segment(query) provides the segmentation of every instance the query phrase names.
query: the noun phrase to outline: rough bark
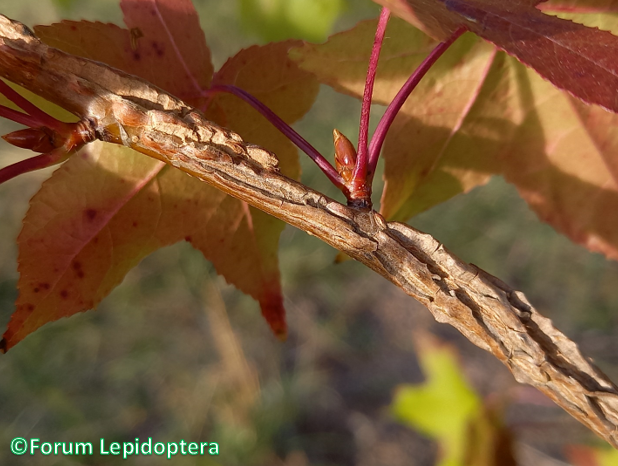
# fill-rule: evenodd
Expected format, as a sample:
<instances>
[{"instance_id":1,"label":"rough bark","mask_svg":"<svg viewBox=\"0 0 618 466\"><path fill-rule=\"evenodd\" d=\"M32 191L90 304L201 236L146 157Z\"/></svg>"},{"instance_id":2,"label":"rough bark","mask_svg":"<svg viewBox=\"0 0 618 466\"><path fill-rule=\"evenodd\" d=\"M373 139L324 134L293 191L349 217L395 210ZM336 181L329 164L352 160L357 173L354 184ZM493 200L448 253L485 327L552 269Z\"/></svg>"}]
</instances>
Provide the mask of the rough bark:
<instances>
[{"instance_id":1,"label":"rough bark","mask_svg":"<svg viewBox=\"0 0 618 466\"><path fill-rule=\"evenodd\" d=\"M511 370L517 381L535 386L573 416L614 446L618 448L618 389L606 376L583 356L577 346L534 309L523 294L482 270L457 258L431 236L400 223L386 222L377 212L352 209L278 173L276 156L261 148L246 143L236 134L204 119L202 115L179 100L142 80L99 63L76 57L46 46L24 25L0 16L0 75L52 101L77 115L94 130L98 139L127 146L178 168L322 240L379 273L426 306L438 321L451 324L476 345L492 353Z\"/></svg>"}]
</instances>

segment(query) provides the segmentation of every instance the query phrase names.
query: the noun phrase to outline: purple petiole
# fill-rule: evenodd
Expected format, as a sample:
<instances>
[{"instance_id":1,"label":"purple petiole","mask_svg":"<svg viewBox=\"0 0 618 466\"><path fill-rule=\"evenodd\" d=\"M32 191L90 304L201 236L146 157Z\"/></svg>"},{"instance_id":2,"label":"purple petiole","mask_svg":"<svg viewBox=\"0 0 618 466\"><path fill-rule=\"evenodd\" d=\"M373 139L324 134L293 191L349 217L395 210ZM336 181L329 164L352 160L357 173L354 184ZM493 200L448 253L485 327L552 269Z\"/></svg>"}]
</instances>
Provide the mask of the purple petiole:
<instances>
[{"instance_id":1,"label":"purple petiole","mask_svg":"<svg viewBox=\"0 0 618 466\"><path fill-rule=\"evenodd\" d=\"M438 44L423 61L406 82L390 104L381 119L371 140L368 145L368 133L370 110L375 79L380 53L390 12L387 8L383 8L380 15L368 68L363 96L359 133L358 153L351 180L346 182L338 171L309 143L268 107L246 91L233 85L216 85L202 93L207 97L222 92L230 93L244 100L252 106L313 160L335 186L339 188L348 198L348 204L364 208L371 208L371 184L386 135L397 114L411 93L432 66L454 41L462 35L467 29L463 27L458 28L448 39Z\"/></svg>"},{"instance_id":2,"label":"purple petiole","mask_svg":"<svg viewBox=\"0 0 618 466\"><path fill-rule=\"evenodd\" d=\"M345 189L344 180L328 160L323 157L314 147L277 115L268 107L253 96L242 89L232 85L216 85L211 88L204 91L204 95L214 94L224 92L232 94L244 100L256 109L299 148L303 151L313 160L329 179L332 183L340 189Z\"/></svg>"},{"instance_id":3,"label":"purple petiole","mask_svg":"<svg viewBox=\"0 0 618 466\"><path fill-rule=\"evenodd\" d=\"M382 8L379 18L367 73L363 96L361 111L356 165L353 174L353 181L359 188L366 183L368 176L368 133L370 112L374 83L381 49L390 13L389 8Z\"/></svg>"},{"instance_id":4,"label":"purple petiole","mask_svg":"<svg viewBox=\"0 0 618 466\"><path fill-rule=\"evenodd\" d=\"M47 114L22 96L0 78L0 94L4 94L5 96L19 107L27 113L25 114L0 105L0 116L2 116L30 127L48 127L60 133L66 132L67 128L66 124Z\"/></svg>"},{"instance_id":5,"label":"purple petiole","mask_svg":"<svg viewBox=\"0 0 618 466\"><path fill-rule=\"evenodd\" d=\"M375 171L380 153L382 147L387 133L397 114L411 93L431 67L456 39L460 37L467 29L462 26L455 31L448 39L438 44L413 73L402 87L388 107L381 119L372 137L369 147L369 178L371 179Z\"/></svg>"},{"instance_id":6,"label":"purple petiole","mask_svg":"<svg viewBox=\"0 0 618 466\"><path fill-rule=\"evenodd\" d=\"M70 156L73 151L67 152L66 148L61 146L56 148L49 152L41 154L37 156L26 159L0 169L0 184L22 174L40 169L63 162L65 160Z\"/></svg>"}]
</instances>

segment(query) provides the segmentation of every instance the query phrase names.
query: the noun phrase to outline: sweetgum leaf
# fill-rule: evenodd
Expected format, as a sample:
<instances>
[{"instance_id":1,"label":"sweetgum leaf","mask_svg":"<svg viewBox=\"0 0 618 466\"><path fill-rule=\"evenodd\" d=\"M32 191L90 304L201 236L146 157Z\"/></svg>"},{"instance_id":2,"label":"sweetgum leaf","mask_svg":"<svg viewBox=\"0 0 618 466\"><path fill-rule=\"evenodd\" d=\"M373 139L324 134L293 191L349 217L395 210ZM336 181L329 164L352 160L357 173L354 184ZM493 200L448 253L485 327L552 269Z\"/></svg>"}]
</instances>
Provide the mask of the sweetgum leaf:
<instances>
[{"instance_id":1,"label":"sweetgum leaf","mask_svg":"<svg viewBox=\"0 0 618 466\"><path fill-rule=\"evenodd\" d=\"M545 13L553 15L585 25L589 27L594 27L605 31L609 31L616 35L618 34L618 0L590 0L586 1L552 0L538 6Z\"/></svg>"},{"instance_id":2,"label":"sweetgum leaf","mask_svg":"<svg viewBox=\"0 0 618 466\"><path fill-rule=\"evenodd\" d=\"M199 19L191 0L121 0L120 5L124 14L124 22L131 31L133 41L137 46L135 60L140 62L145 61L156 62L158 67L173 67L168 73L153 70L155 75L161 75L162 82L152 82L196 107L202 90L208 87L214 70L211 60L210 50L207 45L204 34L199 24ZM148 79L147 75L138 74L142 77Z\"/></svg>"},{"instance_id":3,"label":"sweetgum leaf","mask_svg":"<svg viewBox=\"0 0 618 466\"><path fill-rule=\"evenodd\" d=\"M530 0L515 0L507 2L500 0L376 0L435 38L443 39L452 33L457 27L464 26L476 34L493 43L536 71L559 88L568 91L585 102L599 105L618 113L618 101L613 90L618 89L618 38L610 33L544 14L534 7L540 1Z\"/></svg>"},{"instance_id":4,"label":"sweetgum leaf","mask_svg":"<svg viewBox=\"0 0 618 466\"><path fill-rule=\"evenodd\" d=\"M547 0L546 2L542 3L537 7L543 11L569 11L575 13L595 13L604 12L602 13L618 12L618 0Z\"/></svg>"},{"instance_id":5,"label":"sweetgum leaf","mask_svg":"<svg viewBox=\"0 0 618 466\"><path fill-rule=\"evenodd\" d=\"M359 22L354 28L331 36L328 41L322 44L305 43L302 47L293 48L290 52L290 57L298 63L301 68L314 74L322 83L327 84L340 92L362 99L368 62L371 53L377 20ZM386 105L390 102L407 79L411 71L417 67L436 44L437 42L402 20L392 17L388 25L386 38L382 47L372 102Z\"/></svg>"},{"instance_id":6,"label":"sweetgum leaf","mask_svg":"<svg viewBox=\"0 0 618 466\"><path fill-rule=\"evenodd\" d=\"M311 107L319 89L319 84L313 75L300 69L287 57L289 48L299 41L285 41L260 47L256 46L243 50L228 60L214 76L212 84L233 84L249 92L267 105L286 122L291 123L301 118ZM220 123L232 128L246 140L267 148L278 156L282 173L289 177L297 179L301 174L296 147L260 114L245 102L230 94L218 94L214 99L207 116L213 119L223 113L225 121ZM256 247L263 257L259 269L264 278L262 282L255 281L252 292L246 291L260 301L262 312L275 331L281 333L284 328L284 312L280 292L277 249L279 235L285 226L283 222L242 203L251 215Z\"/></svg>"},{"instance_id":7,"label":"sweetgum leaf","mask_svg":"<svg viewBox=\"0 0 618 466\"><path fill-rule=\"evenodd\" d=\"M502 425L499 413L493 413L485 408L479 396L467 383L457 360L456 353L452 348L441 344L433 338L423 335L417 346L419 361L427 380L421 385L399 385L390 409L397 420L438 441L440 446L438 466L516 466L511 446L511 435Z\"/></svg>"},{"instance_id":8,"label":"sweetgum leaf","mask_svg":"<svg viewBox=\"0 0 618 466\"><path fill-rule=\"evenodd\" d=\"M385 169L384 174L385 184L381 201L381 212L389 219L404 221L421 212L456 195L485 183L499 170L498 155L502 149L502 140L512 129L503 117L502 96L496 90L503 78L502 57L496 59L496 49L470 35L465 35L437 62L431 74L421 82L396 119L385 142L384 151Z\"/></svg>"},{"instance_id":9,"label":"sweetgum leaf","mask_svg":"<svg viewBox=\"0 0 618 466\"><path fill-rule=\"evenodd\" d=\"M198 108L203 100L201 96L203 90L209 87L213 72L210 53L196 13L190 0L171 1L151 0L123 0L121 4L125 22L130 29L124 29L112 24L83 21L65 21L49 26L35 26L35 33L49 45L73 54L100 61L114 67L143 78Z\"/></svg>"},{"instance_id":10,"label":"sweetgum leaf","mask_svg":"<svg viewBox=\"0 0 618 466\"><path fill-rule=\"evenodd\" d=\"M500 61L495 63L495 48L467 34L451 47L419 85L402 109L389 133L384 149L385 169L385 186L382 198L381 211L388 219L402 221L453 196L486 182L490 176L498 171L496 155L507 124L499 119L503 112L500 97L492 94L502 75ZM315 73L321 81L332 85L336 89L358 98L362 97L367 58L370 52L376 21L358 24L354 29L336 35L323 45L306 45L292 53L302 67ZM415 68L435 45L435 41L398 18L392 18L388 26L387 39L384 44L374 90L374 102L388 103ZM354 54L350 54L350 48L360 49Z\"/></svg>"},{"instance_id":11,"label":"sweetgum leaf","mask_svg":"<svg viewBox=\"0 0 618 466\"><path fill-rule=\"evenodd\" d=\"M618 161L615 156L618 150L618 138L615 129L618 124L618 115L607 112L597 106L589 106L550 85L531 70L510 59L510 65L517 75L517 91L510 108L518 108L518 124L511 140L504 140L505 150L501 155L503 174L508 181L516 185L521 195L535 211L539 217L592 251L600 252L613 259L618 259L618 233L612 213L618 209Z\"/></svg>"},{"instance_id":12,"label":"sweetgum leaf","mask_svg":"<svg viewBox=\"0 0 618 466\"><path fill-rule=\"evenodd\" d=\"M606 213L617 210L617 164L614 155L618 150L618 138L615 131L618 117L596 106L589 106L559 90L514 59L501 52L494 53L481 41L474 41L470 35L464 35L432 68L404 106L387 138L383 155L385 159L385 188L382 199L382 212L387 218L405 221L415 214L485 181L492 173L501 174L518 188L522 196L542 219L587 248L618 259L618 236L612 216ZM296 49L293 54L303 67L315 73L321 81L331 84L337 89L360 98L365 69L347 64L346 58L351 43L363 48L370 42L373 28L361 23L357 28L332 37L326 44ZM401 69L421 60L426 53L422 40L416 39L394 22L397 34L387 31L386 54L379 68L375 91L379 101L389 100L395 92L388 80L401 84ZM407 53L398 58L396 43L400 35L403 43L411 44ZM396 62L399 58L402 64L398 72Z\"/></svg>"},{"instance_id":13,"label":"sweetgum leaf","mask_svg":"<svg viewBox=\"0 0 618 466\"><path fill-rule=\"evenodd\" d=\"M20 294L4 342L6 350L46 322L92 308L120 282L128 271L147 255L159 248L184 239L200 250L226 280L259 301L264 315L277 335L284 336L286 330L277 259L277 246L282 223L173 168L125 148L97 143L73 158L53 174L32 200L19 241ZM172 93L195 94L190 103L204 105L208 102L200 93L210 82L213 74L203 75L213 67L187 62L189 73L181 62L194 45L176 42L184 27L178 18L174 21L168 18L159 28L174 39L169 43L155 35L147 17L144 24L130 23L143 34L135 40L128 30L100 23L66 22L37 29L48 43L76 54L103 61L134 74L139 74ZM243 78L261 92L259 97L270 103L290 122L301 117L310 107L317 92L318 82L286 59L289 44L273 44L241 52L216 75L219 84L240 84ZM252 141L276 151L281 157L282 171L290 176L299 176L296 150L260 115L247 118L246 104L240 100L217 95L208 112L222 124L238 125L242 135L256 136ZM153 39L171 54L149 53ZM123 5L126 14L141 18L132 5ZM118 47L100 48L101 37ZM171 2L156 2L156 8L165 12L164 5L177 5ZM137 2L150 12L154 2ZM185 32L193 37L204 37L194 30ZM201 53L202 59L210 59L206 48ZM262 64L267 62L270 67L265 71Z\"/></svg>"}]
</instances>

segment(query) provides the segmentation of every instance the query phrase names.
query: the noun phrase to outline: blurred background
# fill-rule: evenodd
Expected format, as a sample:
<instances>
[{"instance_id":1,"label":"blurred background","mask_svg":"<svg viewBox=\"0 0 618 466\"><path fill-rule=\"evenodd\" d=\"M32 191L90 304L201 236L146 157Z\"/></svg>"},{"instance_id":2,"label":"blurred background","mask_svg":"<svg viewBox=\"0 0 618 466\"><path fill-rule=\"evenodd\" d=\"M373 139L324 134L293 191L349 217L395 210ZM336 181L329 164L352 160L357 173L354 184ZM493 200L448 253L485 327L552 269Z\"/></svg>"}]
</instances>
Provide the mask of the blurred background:
<instances>
[{"instance_id":1,"label":"blurred background","mask_svg":"<svg viewBox=\"0 0 618 466\"><path fill-rule=\"evenodd\" d=\"M289 226L280 237L280 260L290 336L284 344L273 337L261 316L257 303L225 284L202 255L183 242L158 251L138 265L97 309L44 326L0 358L0 464L59 465L86 464L171 464L160 457L40 456L14 457L7 445L16 436L52 441L130 441L136 437L158 441L217 441L220 456L176 457L171 465L412 465L515 464L540 466L618 464L608 453L602 463L582 463L593 454L582 446L604 449L604 444L534 389L517 385L506 368L449 327L435 322L428 311L375 273L352 261L335 264L336 250ZM435 236L452 251L526 293L531 302L571 338L614 380L618 380L618 265L571 243L535 217L511 185L496 177L488 184L415 217L410 224ZM307 14L282 16L274 6L278 2L194 0L217 68L242 47L291 36L320 41L332 32L349 28L359 20L376 17L380 9L369 0L297 0ZM16 238L30 199L51 170L21 176L0 187L0 327L6 328L17 294ZM117 0L2 0L0 12L30 26L68 19L123 23ZM314 109L295 127L324 154L331 154L333 127L356 140L360 103L323 86ZM497 446L493 461L447 459L450 452L472 443ZM303 182L341 201L341 197L303 156ZM0 167L20 160L26 154L0 142ZM0 121L1 135L18 127L9 122ZM383 109L376 107L373 114L374 126ZM421 389L424 382L433 387L429 395Z\"/></svg>"}]
</instances>

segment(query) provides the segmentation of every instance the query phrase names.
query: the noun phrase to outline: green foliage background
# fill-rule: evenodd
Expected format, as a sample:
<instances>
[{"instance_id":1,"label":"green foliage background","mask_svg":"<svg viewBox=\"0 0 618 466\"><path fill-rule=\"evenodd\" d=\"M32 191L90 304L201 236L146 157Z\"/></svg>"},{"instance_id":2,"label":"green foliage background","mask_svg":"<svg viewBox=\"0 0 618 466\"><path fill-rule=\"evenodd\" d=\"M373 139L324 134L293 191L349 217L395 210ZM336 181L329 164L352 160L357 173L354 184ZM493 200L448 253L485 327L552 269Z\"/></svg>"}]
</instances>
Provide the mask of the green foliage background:
<instances>
[{"instance_id":1,"label":"green foliage background","mask_svg":"<svg viewBox=\"0 0 618 466\"><path fill-rule=\"evenodd\" d=\"M184 243L160 251L143 261L97 310L49 324L0 357L0 464L100 464L97 457L13 457L7 447L14 436L35 437L50 441L123 441L137 437L166 441L218 441L220 457L177 458L173 464L220 465L436 465L437 445L421 434L397 422L389 410L397 384L424 382L414 349L414 333L429 332L459 348L465 375L480 397L497 397L508 405L505 421L517 438L516 449L523 464L536 464L547 455L564 460L564 445L594 441L590 433L532 391L517 386L506 369L451 329L435 323L427 311L375 274L350 261L334 266L335 250L290 227L281 238L281 264L290 328L290 340L282 344L271 335L254 302L223 283L204 259ZM574 245L535 218L513 188L499 178L485 186L416 217L411 224L431 233L456 253L520 289L614 379L618 380L618 296L618 265ZM323 38L331 20L326 20L309 33L293 21L274 32L271 26L279 17L266 15L250 26L246 13L266 2L194 0L217 67L240 48L273 37ZM50 172L27 174L0 187L0 324L7 324L17 292L15 240L30 197ZM76 1L56 0L4 0L0 12L31 26L65 18L123 22L116 0ZM331 154L331 134L334 126L352 138L356 138L360 103L323 88L316 106L296 128L326 154ZM350 28L357 20L376 16L379 8L369 0L332 3L335 30ZM340 196L304 157L303 182L340 200ZM1 143L0 167L18 160L25 155ZM159 464L151 457L135 457L128 461L105 459L105 464ZM2 135L17 127L0 120ZM373 124L382 110L375 108Z\"/></svg>"}]
</instances>

